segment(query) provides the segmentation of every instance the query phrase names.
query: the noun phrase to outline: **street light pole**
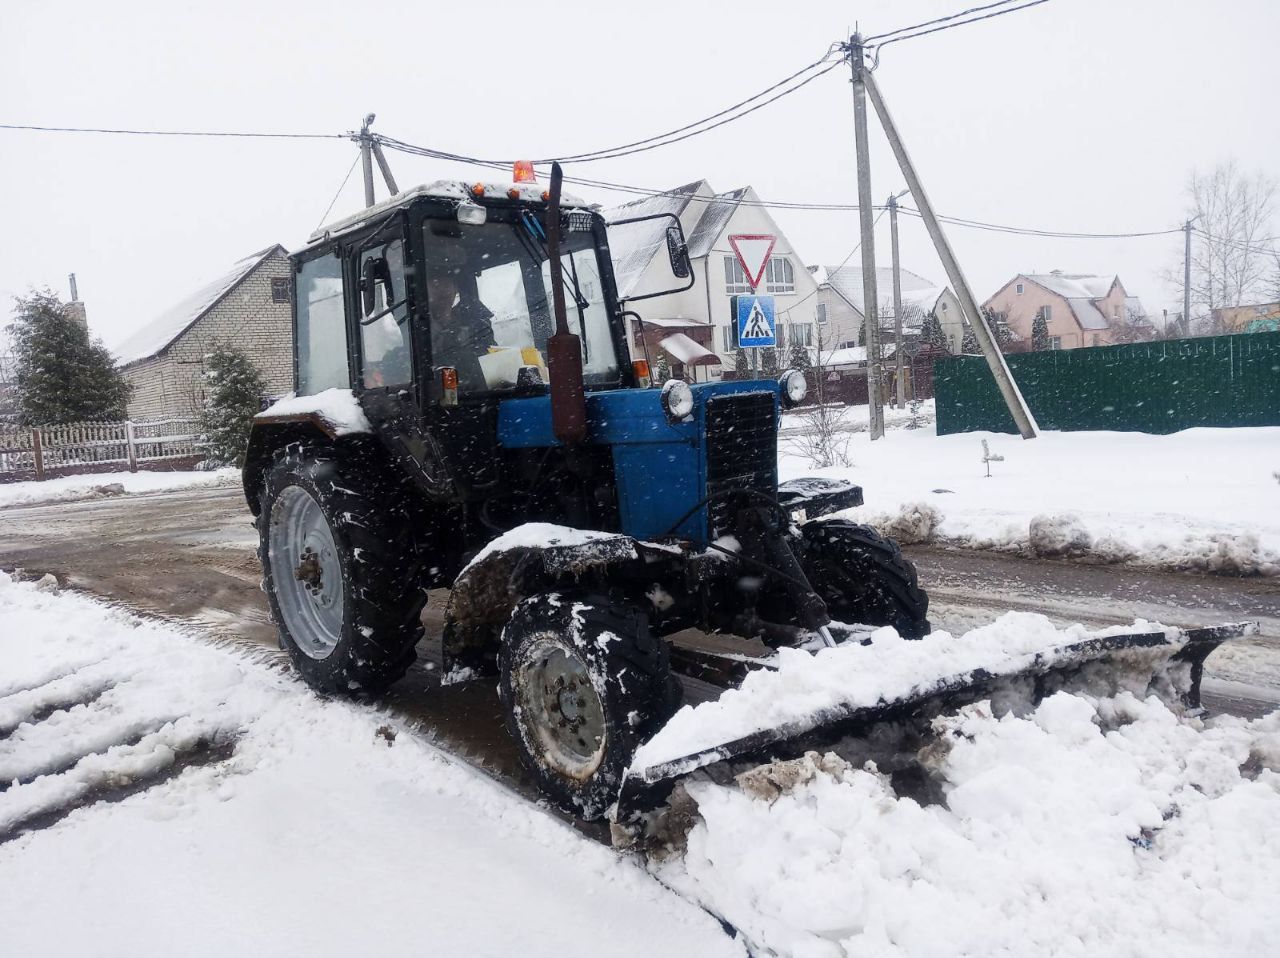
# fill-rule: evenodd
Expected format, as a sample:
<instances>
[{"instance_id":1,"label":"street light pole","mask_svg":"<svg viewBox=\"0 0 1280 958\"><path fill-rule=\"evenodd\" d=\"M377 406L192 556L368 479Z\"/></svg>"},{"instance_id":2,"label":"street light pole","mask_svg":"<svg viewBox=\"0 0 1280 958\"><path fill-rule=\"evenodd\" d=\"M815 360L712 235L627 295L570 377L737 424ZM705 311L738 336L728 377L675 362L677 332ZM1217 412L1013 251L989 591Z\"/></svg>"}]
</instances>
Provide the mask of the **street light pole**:
<instances>
[{"instance_id":1,"label":"street light pole","mask_svg":"<svg viewBox=\"0 0 1280 958\"><path fill-rule=\"evenodd\" d=\"M879 344L879 324L870 171L869 142L867 127L866 92L867 72L865 68L861 34L854 33L849 44L853 94L859 216L860 224L866 359L869 411L869 436L872 441L884 437L883 407L880 393L881 363Z\"/></svg>"},{"instance_id":2,"label":"street light pole","mask_svg":"<svg viewBox=\"0 0 1280 958\"><path fill-rule=\"evenodd\" d=\"M908 191L889 196L887 204L890 216L891 240L891 260L895 333L896 403L898 409L905 409L905 389L903 359L903 320L901 300L901 287L898 232L898 210L897 199Z\"/></svg>"}]
</instances>

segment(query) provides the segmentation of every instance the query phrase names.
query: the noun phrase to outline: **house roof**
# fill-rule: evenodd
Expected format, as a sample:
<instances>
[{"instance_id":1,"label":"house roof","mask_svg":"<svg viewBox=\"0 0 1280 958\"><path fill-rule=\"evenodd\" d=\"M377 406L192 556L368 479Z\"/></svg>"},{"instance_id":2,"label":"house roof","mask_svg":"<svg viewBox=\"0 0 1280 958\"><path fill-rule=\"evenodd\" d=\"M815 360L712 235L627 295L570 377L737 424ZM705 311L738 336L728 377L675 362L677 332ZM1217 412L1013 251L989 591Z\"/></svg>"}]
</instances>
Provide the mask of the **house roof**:
<instances>
[{"instance_id":1,"label":"house roof","mask_svg":"<svg viewBox=\"0 0 1280 958\"><path fill-rule=\"evenodd\" d=\"M1093 299L1105 297L1117 279L1116 275L1105 276L1086 274L1068 274L1056 272L1048 274L1021 274L1026 278L1068 299Z\"/></svg>"},{"instance_id":2,"label":"house roof","mask_svg":"<svg viewBox=\"0 0 1280 958\"><path fill-rule=\"evenodd\" d=\"M626 297L632 292L657 251L666 247L665 234L669 223L663 220L654 220L647 222L609 228L609 243L619 297ZM603 212L606 222L611 223L618 220L662 214L669 214L679 217L685 210L694 194L705 187L705 181L699 180L656 195L635 200Z\"/></svg>"},{"instance_id":3,"label":"house roof","mask_svg":"<svg viewBox=\"0 0 1280 958\"><path fill-rule=\"evenodd\" d=\"M210 311L264 261L276 252L287 255L287 251L279 243L252 254L239 261L227 272L201 287L182 301L173 305L129 337L115 349L118 365L124 366L150 358L162 352Z\"/></svg>"},{"instance_id":4,"label":"house roof","mask_svg":"<svg viewBox=\"0 0 1280 958\"><path fill-rule=\"evenodd\" d=\"M725 193L715 194L714 201L706 202L704 211L688 241L689 254L692 259L704 257L710 253L715 243L746 196L750 188L743 187Z\"/></svg>"},{"instance_id":5,"label":"house roof","mask_svg":"<svg viewBox=\"0 0 1280 958\"><path fill-rule=\"evenodd\" d=\"M655 196L642 198L605 211L603 215L608 223L623 219L666 213L681 217L692 204L698 206L696 223L686 234L689 256L695 260L708 255L738 209L751 192L749 186L722 193L712 193L706 180L699 180ZM658 250L665 250L665 232L668 224L660 219L646 223L610 228L609 239L619 296L629 296Z\"/></svg>"},{"instance_id":6,"label":"house roof","mask_svg":"<svg viewBox=\"0 0 1280 958\"><path fill-rule=\"evenodd\" d=\"M932 311L945 289L908 270L900 270L900 281L905 322L909 325L918 325L925 315ZM814 272L815 281L821 286L826 284L865 317L863 290L863 271L860 267L845 265L838 267L818 267ZM881 308L891 308L893 300L892 289L892 270L887 267L878 267L876 271L877 287L877 297Z\"/></svg>"},{"instance_id":7,"label":"house roof","mask_svg":"<svg viewBox=\"0 0 1280 958\"><path fill-rule=\"evenodd\" d=\"M842 347L832 351L829 356L823 356L823 367L836 367L865 364L867 360L867 350L865 346ZM892 357L896 351L895 343L881 343L881 358L886 359Z\"/></svg>"}]
</instances>

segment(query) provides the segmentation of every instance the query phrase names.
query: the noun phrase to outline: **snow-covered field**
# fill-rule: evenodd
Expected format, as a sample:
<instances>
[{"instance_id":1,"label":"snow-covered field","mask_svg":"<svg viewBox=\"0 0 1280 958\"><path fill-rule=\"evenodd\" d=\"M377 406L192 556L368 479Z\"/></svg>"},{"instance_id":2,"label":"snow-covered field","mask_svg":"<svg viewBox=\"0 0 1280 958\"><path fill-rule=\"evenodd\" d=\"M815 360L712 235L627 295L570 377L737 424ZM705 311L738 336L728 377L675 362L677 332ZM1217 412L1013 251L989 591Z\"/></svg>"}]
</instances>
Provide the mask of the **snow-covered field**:
<instances>
[{"instance_id":1,"label":"snow-covered field","mask_svg":"<svg viewBox=\"0 0 1280 958\"><path fill-rule=\"evenodd\" d=\"M1047 432L1031 442L1005 434L978 433L938 437L931 426L917 430L893 429L873 444L865 435L854 435L849 446L852 467L815 471L785 437L780 443L782 479L814 473L848 478L863 485L867 505L848 513L905 541L937 541L962 547L1068 557L1089 561L1244 574L1280 575L1280 428L1194 429L1166 436L1105 432ZM1004 460L991 462L987 478L981 441Z\"/></svg>"},{"instance_id":2,"label":"snow-covered field","mask_svg":"<svg viewBox=\"0 0 1280 958\"><path fill-rule=\"evenodd\" d=\"M240 481L240 471L232 467L208 471L144 471L133 473L127 471L58 477L42 481L30 481L0 484L0 507L97 498L115 495L147 493L183 488L220 485L232 485Z\"/></svg>"},{"instance_id":3,"label":"snow-covered field","mask_svg":"<svg viewBox=\"0 0 1280 958\"><path fill-rule=\"evenodd\" d=\"M535 955L558 956L583 949L607 955L741 955L742 950L711 917L652 880L636 863L621 858L432 747L395 720L373 710L320 699L272 667L158 623L141 620L75 595L46 592L0 575L0 782L0 802L0 955ZM95 793L150 776L158 783L121 801L79 808L51 826L3 842L13 829L45 812L90 801ZM202 746L232 750L229 755L164 778Z\"/></svg>"}]
</instances>

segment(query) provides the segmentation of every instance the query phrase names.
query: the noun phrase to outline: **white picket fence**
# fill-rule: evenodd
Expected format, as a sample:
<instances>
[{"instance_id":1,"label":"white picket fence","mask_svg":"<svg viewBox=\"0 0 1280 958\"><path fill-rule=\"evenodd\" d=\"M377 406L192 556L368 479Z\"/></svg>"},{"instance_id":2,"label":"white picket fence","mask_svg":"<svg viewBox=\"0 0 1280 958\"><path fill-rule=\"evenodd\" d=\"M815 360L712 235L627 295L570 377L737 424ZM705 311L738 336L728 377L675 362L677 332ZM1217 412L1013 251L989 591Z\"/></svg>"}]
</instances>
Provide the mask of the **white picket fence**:
<instances>
[{"instance_id":1,"label":"white picket fence","mask_svg":"<svg viewBox=\"0 0 1280 958\"><path fill-rule=\"evenodd\" d=\"M103 465L120 464L136 472L140 463L183 458L201 454L201 436L197 420L189 417L150 422L91 422L35 427L0 426L0 481L21 478L45 479L51 475L101 471Z\"/></svg>"}]
</instances>

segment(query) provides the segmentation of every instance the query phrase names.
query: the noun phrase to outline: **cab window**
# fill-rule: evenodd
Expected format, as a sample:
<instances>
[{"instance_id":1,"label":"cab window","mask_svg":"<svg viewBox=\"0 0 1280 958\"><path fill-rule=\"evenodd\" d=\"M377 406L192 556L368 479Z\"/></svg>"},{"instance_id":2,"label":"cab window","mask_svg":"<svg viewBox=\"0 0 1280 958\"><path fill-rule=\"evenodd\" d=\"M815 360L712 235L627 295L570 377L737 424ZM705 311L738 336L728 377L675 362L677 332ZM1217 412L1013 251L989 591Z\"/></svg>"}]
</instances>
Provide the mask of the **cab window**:
<instances>
[{"instance_id":1,"label":"cab window","mask_svg":"<svg viewBox=\"0 0 1280 958\"><path fill-rule=\"evenodd\" d=\"M311 395L330 388L351 388L345 319L345 303L340 260L336 253L313 258L300 266L296 284L297 390L300 395Z\"/></svg>"},{"instance_id":2,"label":"cab window","mask_svg":"<svg viewBox=\"0 0 1280 958\"><path fill-rule=\"evenodd\" d=\"M363 360L363 383L366 388L394 387L409 384L412 380L411 338L406 297L406 277L403 240L397 239L388 243L367 249L361 253L359 274L362 283L371 282L373 292L372 310L365 312L366 301L362 296L360 325L361 349Z\"/></svg>"}]
</instances>

